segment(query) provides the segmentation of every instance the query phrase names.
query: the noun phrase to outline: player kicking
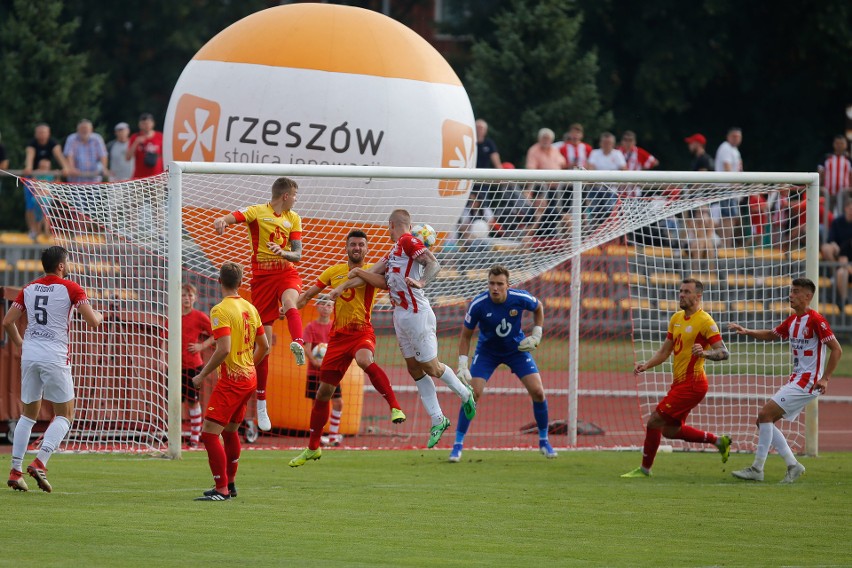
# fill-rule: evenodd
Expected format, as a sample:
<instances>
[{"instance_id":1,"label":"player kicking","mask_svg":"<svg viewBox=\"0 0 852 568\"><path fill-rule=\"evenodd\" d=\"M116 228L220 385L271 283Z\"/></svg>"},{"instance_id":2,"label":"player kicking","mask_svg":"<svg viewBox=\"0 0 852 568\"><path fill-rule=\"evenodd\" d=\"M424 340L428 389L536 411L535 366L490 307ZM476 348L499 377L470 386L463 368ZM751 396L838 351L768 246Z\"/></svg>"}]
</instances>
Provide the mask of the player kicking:
<instances>
[{"instance_id":1,"label":"player kicking","mask_svg":"<svg viewBox=\"0 0 852 568\"><path fill-rule=\"evenodd\" d=\"M221 236L227 226L237 223L246 223L252 249L251 260L252 271L251 288L252 302L259 312L268 337L272 337L272 324L279 316L279 305L284 306L281 311L286 318L292 340L290 347L297 365L305 365L305 360L302 321L295 303L301 290L301 278L294 265L301 260L302 243L301 238L301 218L292 208L296 202L298 186L295 181L281 176L271 186L272 198L267 204L251 206L214 220L214 228ZM257 409L259 430L269 431L272 425L267 412L266 392L269 370L269 358L260 362L257 367Z\"/></svg>"},{"instance_id":2,"label":"player kicking","mask_svg":"<svg viewBox=\"0 0 852 568\"><path fill-rule=\"evenodd\" d=\"M493 265L488 272L488 290L477 295L470 304L465 316L459 341L459 365L457 373L459 378L471 385L475 399L479 403L487 382L499 364L506 364L526 388L533 402L533 412L539 435L539 450L548 458L555 458L559 455L550 445L548 437L549 420L547 403L540 374L530 352L535 350L541 341L544 318L543 304L525 290L509 288L509 270L501 265ZM471 422L461 408L456 429L456 439L449 457L449 462L459 462L462 454L464 438ZM529 337L525 337L522 328L523 311L531 311L534 315L533 328ZM472 366L468 369L468 356L473 330L479 326L479 336Z\"/></svg>"},{"instance_id":3,"label":"player kicking","mask_svg":"<svg viewBox=\"0 0 852 568\"><path fill-rule=\"evenodd\" d=\"M718 436L710 432L701 431L685 424L686 417L704 398L709 388L704 369L704 359L718 361L728 359L729 353L723 342L718 328L712 317L702 310L701 303L704 285L696 279L688 278L682 281L679 293L679 310L671 317L666 338L657 352L646 362L636 364L633 372L637 375L664 362L673 354L673 381L669 391L653 412L647 423L641 466L622 475L626 478L639 478L651 476L651 470L662 436L671 439L680 439L688 442L713 444L721 453L723 463L728 461L731 442L730 436Z\"/></svg>"},{"instance_id":4,"label":"player kicking","mask_svg":"<svg viewBox=\"0 0 852 568\"><path fill-rule=\"evenodd\" d=\"M425 287L433 280L440 270L440 265L429 249L418 239L411 234L410 214L404 208L392 211L388 221L389 236L394 245L388 255L367 270L356 268L349 273L350 280L333 291L331 296L366 281L375 287L389 290L390 301L394 307L393 320L398 342L410 375L415 381L421 400L431 419L432 425L427 447L434 447L450 424L441 409L433 379L439 379L461 398L468 419L472 419L477 411L472 389L460 381L452 369L438 360L438 346L436 334L436 319L424 291Z\"/></svg>"},{"instance_id":5,"label":"player kicking","mask_svg":"<svg viewBox=\"0 0 852 568\"><path fill-rule=\"evenodd\" d=\"M204 381L219 369L219 378L208 402L201 437L206 449L215 487L205 492L197 501L223 501L237 496L235 478L241 451L238 429L244 418L247 404L257 387L256 365L268 355L269 343L257 309L238 294L243 275L242 268L233 262L224 262L220 269L219 282L223 300L210 310L213 335L216 341L215 351L202 370L193 380L195 387L200 388ZM220 442L220 434L225 446Z\"/></svg>"},{"instance_id":6,"label":"player kicking","mask_svg":"<svg viewBox=\"0 0 852 568\"><path fill-rule=\"evenodd\" d=\"M37 457L27 468L27 473L34 478L39 488L49 493L53 490L47 479L47 464L51 455L58 447L70 429L74 414L74 388L69 361L69 326L71 309L76 308L90 328L97 328L103 320L103 315L92 308L84 291L78 284L65 279L68 273L68 251L60 246L52 246L42 251L41 262L46 275L24 286L2 321L7 335L15 345L21 348L21 397L23 412L16 425L13 437L12 462L8 486L15 490L27 491L28 487L23 477L22 463L30 436L40 410L42 399L52 402L54 417L46 431ZM27 326L22 339L16 323L25 312L27 316Z\"/></svg>"},{"instance_id":7,"label":"player kicking","mask_svg":"<svg viewBox=\"0 0 852 568\"><path fill-rule=\"evenodd\" d=\"M358 285L350 287L344 294L341 286L348 282L350 271L363 267L368 248L367 234L359 230L353 230L348 233L346 240L347 261L327 268L319 277L316 283L300 296L297 304L300 308L327 287L332 286L338 292L329 295L334 299L334 316L332 332L329 338L327 350L320 367L320 382L312 409L310 423L310 438L308 448L288 463L292 467L297 467L321 457L321 434L329 418L329 403L353 359L367 375L375 388L386 400L390 408L392 423L403 423L406 419L386 374L374 361L376 338L371 322L371 313L376 291L375 287L359 279Z\"/></svg>"},{"instance_id":8,"label":"player kicking","mask_svg":"<svg viewBox=\"0 0 852 568\"><path fill-rule=\"evenodd\" d=\"M797 278L792 281L789 296L790 305L794 313L773 330L751 330L735 323L729 324L729 328L741 335L746 335L765 341L780 339L789 339L793 361L793 369L788 381L765 404L759 412L756 423L758 427L758 442L753 464L746 468L732 472L733 476L741 479L764 481L764 465L771 447L775 448L787 465L787 473L780 483L792 483L805 472L805 467L797 461L782 432L775 424L780 419L795 420L808 403L827 391L828 383L840 360L842 349L828 323L822 315L809 307L816 290L815 284L807 278ZM830 351L827 363L825 357L826 346Z\"/></svg>"}]
</instances>

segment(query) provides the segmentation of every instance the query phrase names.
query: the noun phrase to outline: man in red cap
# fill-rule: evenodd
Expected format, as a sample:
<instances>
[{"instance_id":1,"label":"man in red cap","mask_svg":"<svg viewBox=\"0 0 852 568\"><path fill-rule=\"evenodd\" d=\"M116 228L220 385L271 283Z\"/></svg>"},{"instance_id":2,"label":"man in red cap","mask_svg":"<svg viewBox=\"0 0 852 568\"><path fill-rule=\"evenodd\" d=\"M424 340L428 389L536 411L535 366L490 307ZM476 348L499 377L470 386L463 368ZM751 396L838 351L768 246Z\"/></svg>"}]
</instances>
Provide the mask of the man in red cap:
<instances>
[{"instance_id":1,"label":"man in red cap","mask_svg":"<svg viewBox=\"0 0 852 568\"><path fill-rule=\"evenodd\" d=\"M685 142L689 145L689 151L693 154L694 158L692 165L692 171L714 171L715 167L713 157L708 154L705 150L706 142L705 136L699 133L697 133L685 138Z\"/></svg>"}]
</instances>

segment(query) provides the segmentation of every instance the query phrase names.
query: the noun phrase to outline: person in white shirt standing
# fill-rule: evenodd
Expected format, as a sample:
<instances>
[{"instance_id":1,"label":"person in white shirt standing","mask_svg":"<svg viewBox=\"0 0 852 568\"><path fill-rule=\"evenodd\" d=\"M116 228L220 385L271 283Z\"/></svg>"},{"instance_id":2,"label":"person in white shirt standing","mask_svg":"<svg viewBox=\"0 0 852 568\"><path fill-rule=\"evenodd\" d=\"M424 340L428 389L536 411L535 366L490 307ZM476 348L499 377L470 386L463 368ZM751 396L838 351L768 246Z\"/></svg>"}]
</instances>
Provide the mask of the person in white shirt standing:
<instances>
[{"instance_id":1,"label":"person in white shirt standing","mask_svg":"<svg viewBox=\"0 0 852 568\"><path fill-rule=\"evenodd\" d=\"M842 349L828 323L822 315L809 307L816 290L815 284L807 278L797 278L792 281L789 296L790 305L794 313L773 330L751 330L735 323L728 324L730 329L741 335L746 335L765 341L789 338L793 362L793 369L788 381L765 404L758 414L757 425L759 430L758 441L753 464L746 468L732 472L733 477L747 480L764 481L764 465L771 447L775 448L787 465L787 472L781 483L792 483L805 472L805 467L797 461L782 432L775 424L779 419L795 420L808 403L827 391L829 380L840 360ZM826 346L830 352L827 362L825 358Z\"/></svg>"},{"instance_id":2,"label":"person in white shirt standing","mask_svg":"<svg viewBox=\"0 0 852 568\"><path fill-rule=\"evenodd\" d=\"M69 337L70 312L75 307L92 329L98 327L104 316L92 308L84 291L78 284L65 279L68 273L68 251L60 246L52 246L43 251L41 260L45 275L24 287L12 304L3 321L4 329L13 343L22 348L21 362L22 376L21 399L23 403L23 414L17 423L13 436L12 463L8 486L15 490L27 491L28 487L23 478L22 464L31 432L40 410L42 399L51 401L55 415L45 433L37 457L27 468L27 473L35 479L40 489L51 493L52 488L46 477L48 460L69 431L74 413L74 389L70 366ZM25 312L27 316L27 327L22 339L16 323Z\"/></svg>"},{"instance_id":3,"label":"person in white shirt standing","mask_svg":"<svg viewBox=\"0 0 852 568\"><path fill-rule=\"evenodd\" d=\"M711 215L714 221L720 229L721 235L726 246L730 248L734 246L734 236L737 228L740 224L740 198L724 200L711 206ZM720 172L736 172L743 171L743 164L739 148L742 142L742 130L737 127L732 127L728 130L726 139L718 148L715 159L715 171Z\"/></svg>"},{"instance_id":4,"label":"person in white shirt standing","mask_svg":"<svg viewBox=\"0 0 852 568\"><path fill-rule=\"evenodd\" d=\"M393 320L398 342L410 375L415 381L421 400L431 419L432 424L427 448L434 447L451 423L442 411L433 379L439 379L462 400L464 412L468 419L473 419L476 412L476 404L471 387L460 380L450 366L444 364L438 358L438 345L436 333L436 318L423 289L439 274L440 266L432 252L417 238L411 234L411 220L409 212L403 209L396 209L391 214L388 221L389 236L394 246L387 256L367 270L356 268L349 273L349 280L332 291L329 296L334 300L346 289L359 286L365 282L378 288L388 290L391 303L394 307Z\"/></svg>"}]
</instances>

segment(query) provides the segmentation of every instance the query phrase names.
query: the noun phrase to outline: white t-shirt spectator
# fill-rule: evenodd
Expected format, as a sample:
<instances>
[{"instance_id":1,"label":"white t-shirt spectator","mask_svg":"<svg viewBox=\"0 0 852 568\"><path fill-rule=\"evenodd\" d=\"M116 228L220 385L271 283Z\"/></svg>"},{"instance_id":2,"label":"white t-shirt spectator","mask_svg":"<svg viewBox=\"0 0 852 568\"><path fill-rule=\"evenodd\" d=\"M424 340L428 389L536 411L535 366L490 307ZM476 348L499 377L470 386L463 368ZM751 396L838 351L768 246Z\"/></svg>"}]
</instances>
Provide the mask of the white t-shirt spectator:
<instances>
[{"instance_id":1,"label":"white t-shirt spectator","mask_svg":"<svg viewBox=\"0 0 852 568\"><path fill-rule=\"evenodd\" d=\"M618 149L613 149L609 154L605 154L600 148L592 150L586 163L598 170L624 170L627 165L624 155Z\"/></svg>"},{"instance_id":2,"label":"white t-shirt spectator","mask_svg":"<svg viewBox=\"0 0 852 568\"><path fill-rule=\"evenodd\" d=\"M715 170L720 172L729 171L737 172L742 170L742 162L741 155L738 148L725 141L719 147L716 153L715 162ZM725 164L729 164L730 169L726 171Z\"/></svg>"}]
</instances>

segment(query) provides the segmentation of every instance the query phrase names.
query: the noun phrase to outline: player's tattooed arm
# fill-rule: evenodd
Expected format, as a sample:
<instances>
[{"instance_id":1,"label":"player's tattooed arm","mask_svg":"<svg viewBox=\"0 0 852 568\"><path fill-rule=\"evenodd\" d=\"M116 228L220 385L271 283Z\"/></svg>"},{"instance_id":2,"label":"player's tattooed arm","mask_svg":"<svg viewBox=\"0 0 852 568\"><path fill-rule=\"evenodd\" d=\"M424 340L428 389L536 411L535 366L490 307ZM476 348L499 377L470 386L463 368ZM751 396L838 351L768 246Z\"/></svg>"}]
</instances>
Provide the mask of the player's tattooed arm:
<instances>
[{"instance_id":1,"label":"player's tattooed arm","mask_svg":"<svg viewBox=\"0 0 852 568\"><path fill-rule=\"evenodd\" d=\"M301 240L294 240L290 241L290 249L292 250L288 251L280 247L277 243L269 242L268 245L269 250L287 260L294 263L298 263L301 259L302 245Z\"/></svg>"},{"instance_id":2,"label":"player's tattooed arm","mask_svg":"<svg viewBox=\"0 0 852 568\"><path fill-rule=\"evenodd\" d=\"M722 341L718 341L713 344L709 350L704 350L700 345L696 344L693 347L693 354L708 360L717 361L727 360L730 356L729 352Z\"/></svg>"},{"instance_id":3,"label":"player's tattooed arm","mask_svg":"<svg viewBox=\"0 0 852 568\"><path fill-rule=\"evenodd\" d=\"M407 277L406 280L409 284L418 288L425 288L437 275L441 269L441 265L430 250L427 250L416 257L415 261L422 265L424 268L422 278L419 280L415 280Z\"/></svg>"}]
</instances>

